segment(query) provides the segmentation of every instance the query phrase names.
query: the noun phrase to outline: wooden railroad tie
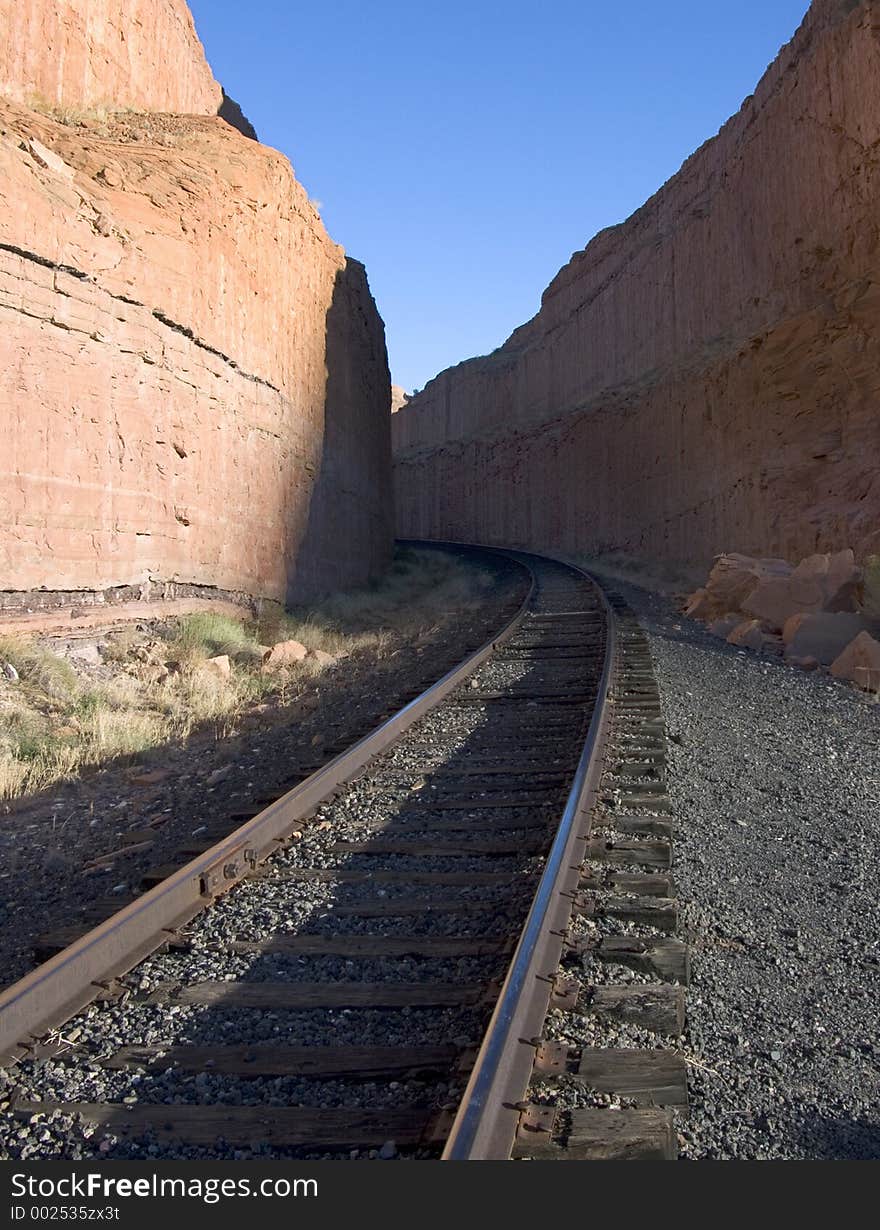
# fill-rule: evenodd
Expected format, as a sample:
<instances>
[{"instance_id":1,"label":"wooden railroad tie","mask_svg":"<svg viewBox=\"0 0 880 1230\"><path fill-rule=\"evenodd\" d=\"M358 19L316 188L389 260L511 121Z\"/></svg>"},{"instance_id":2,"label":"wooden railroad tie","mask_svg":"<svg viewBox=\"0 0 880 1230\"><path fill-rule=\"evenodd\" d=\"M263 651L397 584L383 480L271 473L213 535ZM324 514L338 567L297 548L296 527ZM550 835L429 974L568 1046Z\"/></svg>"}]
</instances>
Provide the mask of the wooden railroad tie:
<instances>
[{"instance_id":1,"label":"wooden railroad tie","mask_svg":"<svg viewBox=\"0 0 880 1230\"><path fill-rule=\"evenodd\" d=\"M448 1116L429 1108L417 1109L378 1108L374 1109L331 1109L266 1105L261 1106L118 1104L43 1101L17 1104L14 1115L27 1121L34 1115L60 1110L126 1138L154 1136L159 1140L209 1147L222 1143L245 1147L264 1145L280 1147L374 1147L393 1139L398 1147L430 1146L442 1140L448 1130Z\"/></svg>"},{"instance_id":2,"label":"wooden railroad tie","mask_svg":"<svg viewBox=\"0 0 880 1230\"><path fill-rule=\"evenodd\" d=\"M397 1046L280 1046L276 1043L212 1046L170 1044L124 1047L102 1063L104 1067L117 1070L140 1068L160 1072L170 1068L188 1072L213 1072L246 1077L289 1076L369 1080L383 1075L415 1079L447 1074L452 1070L465 1073L472 1066L474 1052L450 1045L415 1047Z\"/></svg>"},{"instance_id":3,"label":"wooden railroad tie","mask_svg":"<svg viewBox=\"0 0 880 1230\"><path fill-rule=\"evenodd\" d=\"M638 1105L688 1107L687 1068L685 1060L678 1052L667 1049L571 1048L554 1040L541 1040L536 1047L535 1072L544 1081L566 1077L598 1093L606 1093L634 1100Z\"/></svg>"},{"instance_id":4,"label":"wooden railroad tie","mask_svg":"<svg viewBox=\"0 0 880 1230\"><path fill-rule=\"evenodd\" d=\"M613 894L598 895L581 892L575 898L573 904L573 915L611 917L673 933L677 930L679 920L677 900L670 898L625 897Z\"/></svg>"},{"instance_id":5,"label":"wooden railroad tie","mask_svg":"<svg viewBox=\"0 0 880 1230\"><path fill-rule=\"evenodd\" d=\"M671 1111L660 1109L623 1109L612 1111L601 1109L577 1109L568 1111L544 1106L530 1106L523 1111L514 1151L514 1157L542 1160L625 1161L672 1161L678 1156L677 1141Z\"/></svg>"},{"instance_id":6,"label":"wooden railroad tie","mask_svg":"<svg viewBox=\"0 0 880 1230\"><path fill-rule=\"evenodd\" d=\"M579 887L584 890L593 891L609 889L620 893L671 898L675 896L675 887L672 875L655 872L633 873L606 871L603 875L601 871L596 873L583 871L580 878Z\"/></svg>"},{"instance_id":7,"label":"wooden railroad tie","mask_svg":"<svg viewBox=\"0 0 880 1230\"><path fill-rule=\"evenodd\" d=\"M690 955L688 946L679 940L623 935L614 936L575 938L567 941L567 950L577 955L590 954L604 962L622 965L663 981L676 982L687 986L690 980Z\"/></svg>"},{"instance_id":8,"label":"wooden railroad tie","mask_svg":"<svg viewBox=\"0 0 880 1230\"><path fill-rule=\"evenodd\" d=\"M640 984L583 986L577 980L557 978L551 1000L551 1007L564 1011L595 1015L632 1024L658 1034L676 1037L683 1032L685 1016L685 993L682 985Z\"/></svg>"},{"instance_id":9,"label":"wooden railroad tie","mask_svg":"<svg viewBox=\"0 0 880 1230\"><path fill-rule=\"evenodd\" d=\"M631 841L594 838L589 841L586 856L588 860L623 865L667 868L671 866L671 844L666 841Z\"/></svg>"},{"instance_id":10,"label":"wooden railroad tie","mask_svg":"<svg viewBox=\"0 0 880 1230\"><path fill-rule=\"evenodd\" d=\"M326 982L234 982L206 982L185 986L164 983L147 994L142 1001L151 1004L169 1003L212 1006L221 1010L296 1011L318 1008L377 1008L450 1007L491 1004L497 996L496 984Z\"/></svg>"}]
</instances>

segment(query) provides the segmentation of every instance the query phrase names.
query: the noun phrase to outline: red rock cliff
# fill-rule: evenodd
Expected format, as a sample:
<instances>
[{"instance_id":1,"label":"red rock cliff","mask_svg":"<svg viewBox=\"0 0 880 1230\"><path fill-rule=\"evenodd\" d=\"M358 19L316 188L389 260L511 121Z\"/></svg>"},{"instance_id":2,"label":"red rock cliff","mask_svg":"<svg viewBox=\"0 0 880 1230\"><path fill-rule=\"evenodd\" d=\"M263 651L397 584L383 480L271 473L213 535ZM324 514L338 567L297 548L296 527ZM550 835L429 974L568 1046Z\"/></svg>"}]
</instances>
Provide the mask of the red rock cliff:
<instances>
[{"instance_id":1,"label":"red rock cliff","mask_svg":"<svg viewBox=\"0 0 880 1230\"><path fill-rule=\"evenodd\" d=\"M736 116L626 223L602 232L559 273L543 296L541 312L491 355L444 371L392 419L399 530L405 534L551 547L570 552L615 549L697 565L725 549L794 558L848 544L865 553L880 548L880 256L878 252L880 116L880 3L855 0L820 0Z\"/></svg>"},{"instance_id":2,"label":"red rock cliff","mask_svg":"<svg viewBox=\"0 0 880 1230\"><path fill-rule=\"evenodd\" d=\"M290 600L364 580L387 561L391 543L389 413L390 386L383 329L362 268L331 241L285 157L248 139L217 117L80 111L65 123L10 101L0 104L0 284L0 591L104 589L177 582ZM182 3L138 4L142 41L152 28L170 73L153 97L159 106L176 81L180 108L215 110L212 79ZM61 7L93 18L111 6L83 1ZM115 97L142 97L114 78ZM136 57L135 85L145 68Z\"/></svg>"},{"instance_id":3,"label":"red rock cliff","mask_svg":"<svg viewBox=\"0 0 880 1230\"><path fill-rule=\"evenodd\" d=\"M208 65L185 0L0 0L0 96L37 107L132 109L216 115L221 104L221 90Z\"/></svg>"}]
</instances>

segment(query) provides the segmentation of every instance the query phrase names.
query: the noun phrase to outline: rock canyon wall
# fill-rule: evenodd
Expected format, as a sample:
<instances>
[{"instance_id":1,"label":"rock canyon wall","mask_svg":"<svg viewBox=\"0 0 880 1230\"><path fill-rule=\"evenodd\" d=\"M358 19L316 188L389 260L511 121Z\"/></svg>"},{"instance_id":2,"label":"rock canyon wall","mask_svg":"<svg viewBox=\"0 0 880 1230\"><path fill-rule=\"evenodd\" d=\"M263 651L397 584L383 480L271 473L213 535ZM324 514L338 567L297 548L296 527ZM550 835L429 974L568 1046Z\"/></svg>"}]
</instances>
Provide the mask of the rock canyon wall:
<instances>
[{"instance_id":1,"label":"rock canyon wall","mask_svg":"<svg viewBox=\"0 0 880 1230\"><path fill-rule=\"evenodd\" d=\"M602 232L559 273L543 296L540 312L493 354L444 371L392 418L399 531L408 536L461 539L591 553L613 550L701 567L723 549L798 559L813 551L852 546L859 557L880 549L880 251L880 163L880 3L855 0L818 0L738 114L626 223Z\"/></svg>"},{"instance_id":2,"label":"rock canyon wall","mask_svg":"<svg viewBox=\"0 0 880 1230\"><path fill-rule=\"evenodd\" d=\"M9 27L0 111L0 397L0 607L42 600L32 592L197 593L199 587L290 602L330 588L361 583L387 563L391 548L389 382L384 332L362 267L331 240L285 157L245 137L216 114L224 98L205 61L187 8L177 0L16 5L0 0L0 17ZM41 64L40 53L52 40L64 50L61 63Z\"/></svg>"},{"instance_id":3,"label":"rock canyon wall","mask_svg":"<svg viewBox=\"0 0 880 1230\"><path fill-rule=\"evenodd\" d=\"M81 110L103 108L213 115L220 109L223 94L207 62L185 0L0 0L0 97L42 109L53 107Z\"/></svg>"}]
</instances>

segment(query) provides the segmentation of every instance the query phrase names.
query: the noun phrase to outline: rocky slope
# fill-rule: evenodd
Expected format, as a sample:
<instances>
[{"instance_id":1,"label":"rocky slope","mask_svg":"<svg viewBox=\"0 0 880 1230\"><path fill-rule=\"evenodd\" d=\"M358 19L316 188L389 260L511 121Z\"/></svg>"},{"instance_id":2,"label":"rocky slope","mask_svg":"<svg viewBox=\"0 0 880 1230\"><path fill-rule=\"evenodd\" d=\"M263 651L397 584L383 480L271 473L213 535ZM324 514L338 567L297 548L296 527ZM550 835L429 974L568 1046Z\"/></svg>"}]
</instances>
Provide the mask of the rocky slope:
<instances>
[{"instance_id":1,"label":"rocky slope","mask_svg":"<svg viewBox=\"0 0 880 1230\"><path fill-rule=\"evenodd\" d=\"M543 546L571 552L621 551L702 567L722 549L799 558L813 551L853 546L859 559L880 545L880 420L876 412L880 365L880 256L878 252L878 149L880 145L880 5L868 0L816 0L804 22L736 116L627 222L601 233L558 274L543 296L541 311L493 354L444 371L392 419L399 531L407 535Z\"/></svg>"},{"instance_id":2,"label":"rocky slope","mask_svg":"<svg viewBox=\"0 0 880 1230\"><path fill-rule=\"evenodd\" d=\"M7 100L0 104L0 396L0 589L5 607L46 601L32 591L94 591L99 596L216 590L288 600L364 580L388 559L391 542L389 415L390 385L382 324L362 268L329 238L285 157L238 132L215 114L223 97L205 62L186 6L174 0L128 5L72 0L38 17L41 5L15 7L10 16L23 72L12 92L24 97L39 74L26 71L37 55L29 41L63 26L68 68L51 97L76 109L50 114ZM124 32L131 53L124 63L104 55L113 32ZM120 104L150 109L108 112L91 106L105 91ZM158 113L169 105L196 115Z\"/></svg>"}]
</instances>

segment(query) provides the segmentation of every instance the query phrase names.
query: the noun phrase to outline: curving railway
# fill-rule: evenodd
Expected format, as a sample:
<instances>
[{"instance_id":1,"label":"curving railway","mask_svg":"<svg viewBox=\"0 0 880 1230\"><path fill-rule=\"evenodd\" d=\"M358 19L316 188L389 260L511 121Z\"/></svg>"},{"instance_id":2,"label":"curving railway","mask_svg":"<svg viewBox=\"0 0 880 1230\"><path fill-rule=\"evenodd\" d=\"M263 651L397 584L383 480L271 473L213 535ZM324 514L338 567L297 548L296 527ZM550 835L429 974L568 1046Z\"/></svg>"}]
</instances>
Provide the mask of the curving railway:
<instances>
[{"instance_id":1,"label":"curving railway","mask_svg":"<svg viewBox=\"0 0 880 1230\"><path fill-rule=\"evenodd\" d=\"M12 1093L4 1117L38 1131L42 1155L126 1157L331 1157L667 1159L677 1156L675 1116L687 1106L686 1065L677 1040L683 1033L689 949L680 939L671 867L673 826L665 782L665 730L647 644L626 609L577 568L535 555L503 551L529 574L530 588L520 611L494 638L357 744L291 782L291 787L97 927L77 937L0 995L0 1051Z\"/></svg>"}]
</instances>

